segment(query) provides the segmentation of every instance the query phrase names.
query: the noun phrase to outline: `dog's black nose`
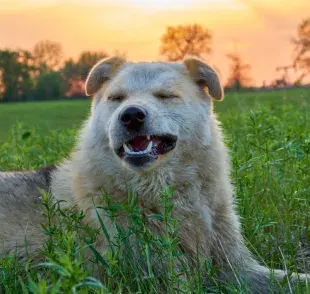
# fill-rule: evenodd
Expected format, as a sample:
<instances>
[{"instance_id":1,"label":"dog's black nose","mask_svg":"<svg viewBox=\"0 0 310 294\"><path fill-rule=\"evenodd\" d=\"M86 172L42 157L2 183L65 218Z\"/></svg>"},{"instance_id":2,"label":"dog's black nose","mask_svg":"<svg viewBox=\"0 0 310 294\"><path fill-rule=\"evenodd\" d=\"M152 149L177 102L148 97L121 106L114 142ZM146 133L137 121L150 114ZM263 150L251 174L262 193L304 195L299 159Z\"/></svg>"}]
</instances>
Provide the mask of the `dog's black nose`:
<instances>
[{"instance_id":1,"label":"dog's black nose","mask_svg":"<svg viewBox=\"0 0 310 294\"><path fill-rule=\"evenodd\" d=\"M144 123L147 117L147 111L143 108L139 106L129 106L122 110L119 115L119 119L122 125L126 127L127 129L132 130L138 130Z\"/></svg>"}]
</instances>

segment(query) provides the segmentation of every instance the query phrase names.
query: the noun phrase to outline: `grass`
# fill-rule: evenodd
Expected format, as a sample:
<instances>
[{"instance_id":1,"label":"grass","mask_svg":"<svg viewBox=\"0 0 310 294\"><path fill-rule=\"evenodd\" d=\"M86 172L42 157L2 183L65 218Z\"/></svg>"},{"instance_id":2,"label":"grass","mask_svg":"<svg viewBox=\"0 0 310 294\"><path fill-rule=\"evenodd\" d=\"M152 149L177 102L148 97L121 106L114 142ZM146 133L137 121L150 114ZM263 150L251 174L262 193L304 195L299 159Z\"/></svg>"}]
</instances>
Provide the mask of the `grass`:
<instances>
[{"instance_id":1,"label":"grass","mask_svg":"<svg viewBox=\"0 0 310 294\"><path fill-rule=\"evenodd\" d=\"M90 110L90 99L85 100L69 100L41 102L12 103L4 104L0 104L0 116L1 120L0 129L0 143L6 141L9 137L9 132L16 122L22 122L25 129L31 129L35 128L35 132L39 132L43 135L51 130L57 131L61 131L64 129L75 129L79 127L83 119L86 118Z\"/></svg>"},{"instance_id":2,"label":"grass","mask_svg":"<svg viewBox=\"0 0 310 294\"><path fill-rule=\"evenodd\" d=\"M235 186L235 192L243 229L248 245L259 260L272 268L281 268L285 266L294 271L305 268L304 260L297 255L300 238L305 238L310 243L309 207L310 201L310 121L309 112L310 90L293 89L285 91L233 94L228 94L224 102L214 104L223 126L226 142L230 149L232 168L232 180ZM43 228L48 238L42 250L45 259L39 262L32 260L30 255L26 261L19 261L13 254L0 260L0 292L14 293L155 293L169 289L169 293L202 293L206 291L201 282L201 271L206 272L211 280L216 270L207 260L199 260L200 267L194 268L184 262L183 253L178 250L176 233L178 226L177 221L171 217L171 206L169 200L173 196L173 192L167 188L163 193L162 202L164 214L147 216L164 222L166 234L160 237L153 236L149 231L139 208L136 204L136 196L128 192L128 201L124 203L114 203L103 191L103 203L97 210L104 209L114 223L117 233L116 242L110 241L109 251L103 255L91 246L92 242L98 233L104 234L109 241L110 237L103 226L99 232L81 224L84 215L73 208L64 211L50 201L48 195L44 196L43 205L47 221ZM0 129L0 168L6 170L29 169L57 162L68 155L75 141L76 130L89 110L89 101L50 102L0 105L1 124ZM93 252L93 267L98 268L105 273L105 279L100 281L94 278L92 268L86 264L84 255L86 246ZM216 285L208 292L217 293L246 293L244 286ZM118 226L117 221L119 215L126 213L130 218L130 226L125 229ZM135 256L130 248L137 245L142 256ZM157 267L165 269L158 279L158 271L151 260L156 260ZM295 293L310 293L310 288ZM24 124L16 123L16 119Z\"/></svg>"}]
</instances>

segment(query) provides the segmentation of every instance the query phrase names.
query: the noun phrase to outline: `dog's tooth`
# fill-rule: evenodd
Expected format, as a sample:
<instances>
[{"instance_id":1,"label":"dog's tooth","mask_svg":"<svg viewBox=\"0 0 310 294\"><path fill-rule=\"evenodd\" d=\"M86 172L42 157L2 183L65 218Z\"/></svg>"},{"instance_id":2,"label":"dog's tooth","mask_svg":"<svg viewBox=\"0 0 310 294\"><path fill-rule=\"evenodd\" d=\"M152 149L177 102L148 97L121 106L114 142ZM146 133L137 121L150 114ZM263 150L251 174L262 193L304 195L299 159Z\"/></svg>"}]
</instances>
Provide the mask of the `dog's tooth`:
<instances>
[{"instance_id":1,"label":"dog's tooth","mask_svg":"<svg viewBox=\"0 0 310 294\"><path fill-rule=\"evenodd\" d=\"M131 146L126 144L125 142L123 145L123 146L125 153L133 155L135 155L140 154L138 155L146 154L152 151L153 143L151 140L148 144L147 148L145 150L135 151L131 149Z\"/></svg>"},{"instance_id":2,"label":"dog's tooth","mask_svg":"<svg viewBox=\"0 0 310 294\"><path fill-rule=\"evenodd\" d=\"M150 140L150 135L147 135L147 140Z\"/></svg>"},{"instance_id":3,"label":"dog's tooth","mask_svg":"<svg viewBox=\"0 0 310 294\"><path fill-rule=\"evenodd\" d=\"M152 151L153 143L154 142L150 141L145 151L147 153Z\"/></svg>"},{"instance_id":4,"label":"dog's tooth","mask_svg":"<svg viewBox=\"0 0 310 294\"><path fill-rule=\"evenodd\" d=\"M123 147L126 153L132 153L131 149L128 147L126 143L125 144L124 142Z\"/></svg>"}]
</instances>

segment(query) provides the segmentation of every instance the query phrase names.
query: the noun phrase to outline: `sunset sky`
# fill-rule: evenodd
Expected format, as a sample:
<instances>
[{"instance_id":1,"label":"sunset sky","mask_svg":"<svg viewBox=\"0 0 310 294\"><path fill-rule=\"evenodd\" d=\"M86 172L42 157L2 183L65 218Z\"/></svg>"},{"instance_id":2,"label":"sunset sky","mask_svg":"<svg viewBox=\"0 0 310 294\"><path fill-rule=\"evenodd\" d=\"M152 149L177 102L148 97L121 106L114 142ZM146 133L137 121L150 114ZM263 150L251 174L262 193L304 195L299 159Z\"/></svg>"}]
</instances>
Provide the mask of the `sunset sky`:
<instances>
[{"instance_id":1,"label":"sunset sky","mask_svg":"<svg viewBox=\"0 0 310 294\"><path fill-rule=\"evenodd\" d=\"M103 50L110 54L117 50L127 53L127 58L134 61L143 60L147 61L164 59L159 54L160 38L168 25L188 24L196 22L210 29L213 33L213 52L209 59L210 63L218 68L221 72L224 81L227 77L229 66L226 54L237 50L252 67L251 75L257 86L261 84L264 79L268 82L281 75L274 70L277 66L291 64L293 46L290 41L296 33L296 28L302 19L310 16L310 0L159 0L155 1L143 0L71 0L64 1L56 0L0 0L0 48L19 48L32 49L37 41L46 39L61 42L65 53L66 57L75 57L83 50Z\"/></svg>"}]
</instances>

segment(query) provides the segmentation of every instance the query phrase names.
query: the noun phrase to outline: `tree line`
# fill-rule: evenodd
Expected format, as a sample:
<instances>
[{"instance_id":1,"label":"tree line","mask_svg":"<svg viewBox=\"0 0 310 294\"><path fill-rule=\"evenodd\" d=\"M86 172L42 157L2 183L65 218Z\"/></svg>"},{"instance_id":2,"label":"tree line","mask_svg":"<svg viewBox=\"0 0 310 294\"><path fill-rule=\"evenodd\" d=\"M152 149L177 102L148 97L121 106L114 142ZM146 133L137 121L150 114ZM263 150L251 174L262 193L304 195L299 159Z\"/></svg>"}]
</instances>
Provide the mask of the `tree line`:
<instances>
[{"instance_id":1,"label":"tree line","mask_svg":"<svg viewBox=\"0 0 310 294\"><path fill-rule=\"evenodd\" d=\"M32 51L22 50L0 50L0 98L3 102L18 101L61 99L65 97L80 97L84 95L83 87L84 81L91 67L99 60L108 56L106 52L94 52L88 51L82 52L76 61L72 59L64 60L63 50L61 44L53 41L40 41L34 47Z\"/></svg>"},{"instance_id":2,"label":"tree line","mask_svg":"<svg viewBox=\"0 0 310 294\"><path fill-rule=\"evenodd\" d=\"M76 60L64 58L64 53L60 43L46 40L38 42L32 50L12 50L8 49L0 50L0 102L61 99L65 97L84 97L84 82L90 69L95 63L101 59L110 55L104 51L83 51ZM212 32L208 29L198 24L191 24L189 25L169 26L161 37L160 44L160 53L167 61L178 61L189 55L207 59L212 51ZM297 37L291 40L295 47L294 52L294 59L291 67L297 70L301 73L296 82L301 83L304 78L310 74L310 17L299 24L297 31ZM226 55L230 62L230 71L226 86L229 89L239 90L251 86L250 65L243 62L241 56L236 53ZM125 54L121 55L126 59Z\"/></svg>"}]
</instances>

